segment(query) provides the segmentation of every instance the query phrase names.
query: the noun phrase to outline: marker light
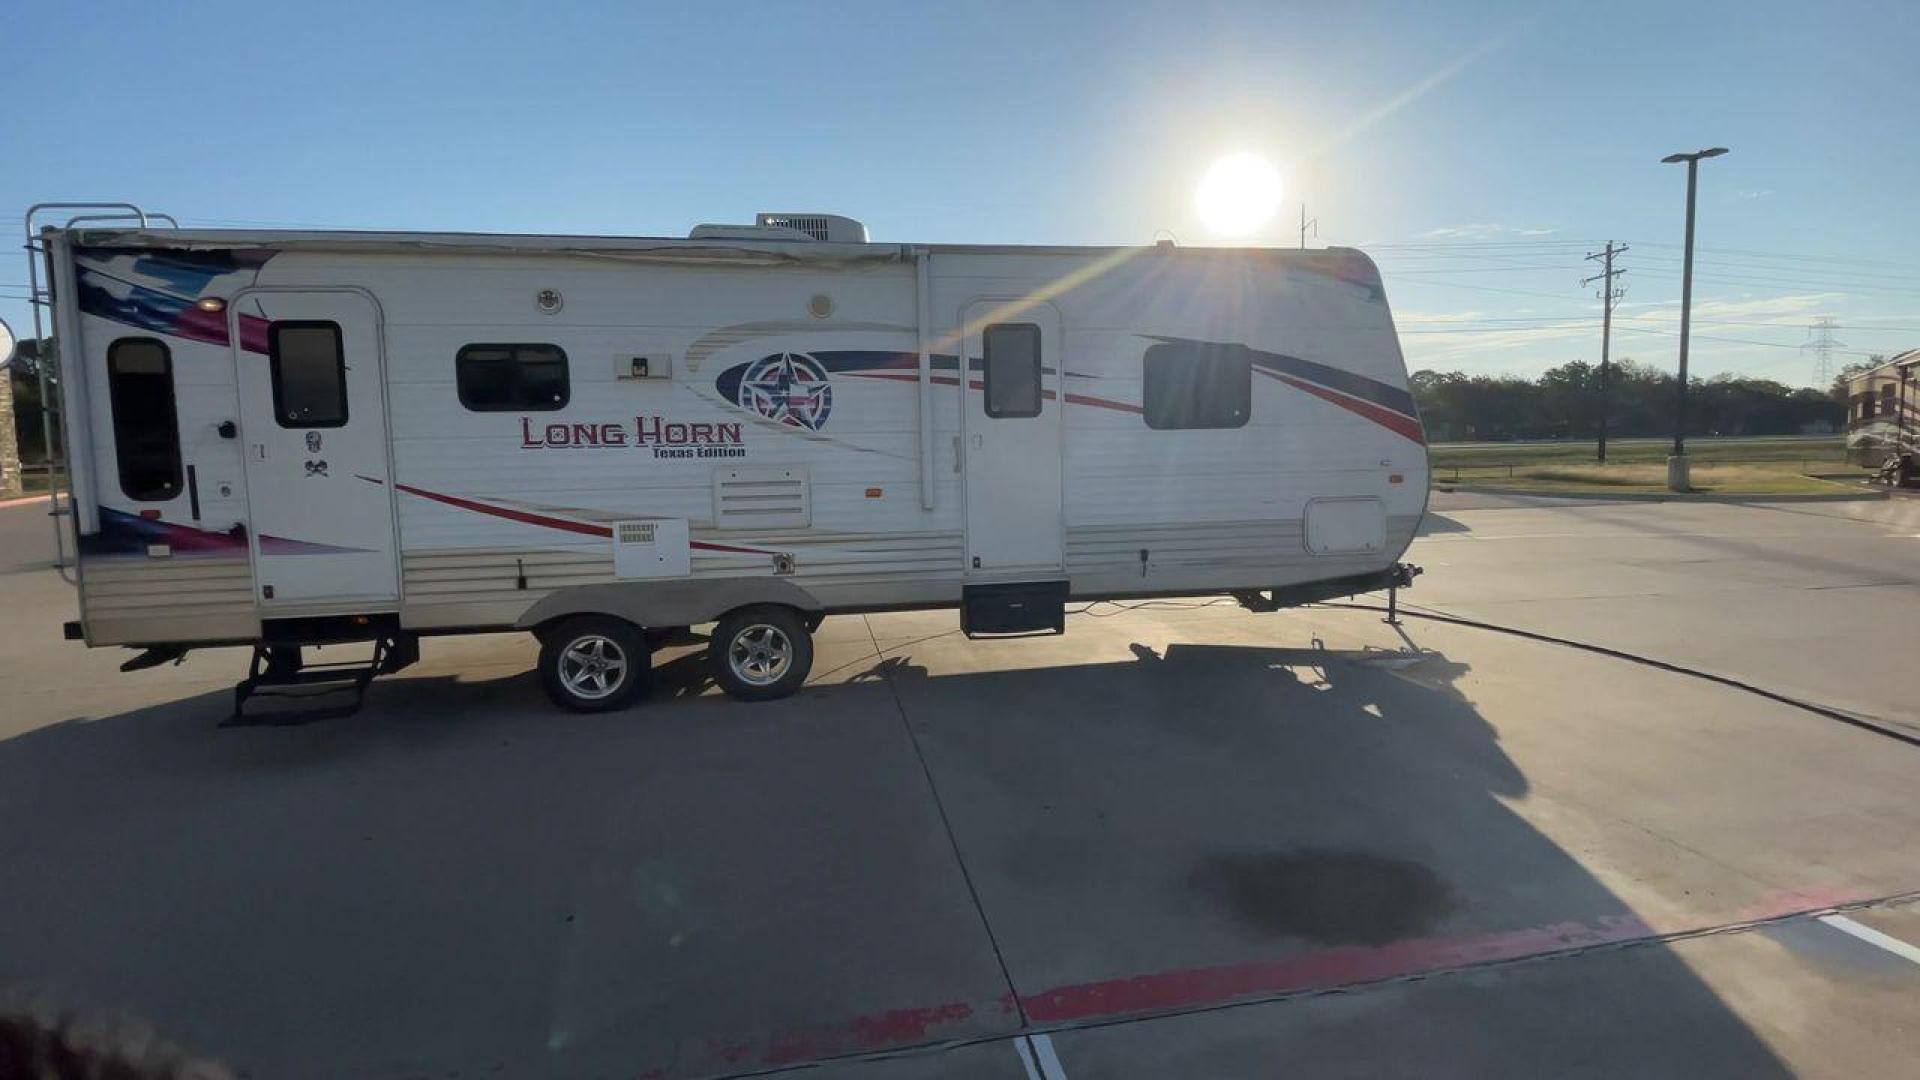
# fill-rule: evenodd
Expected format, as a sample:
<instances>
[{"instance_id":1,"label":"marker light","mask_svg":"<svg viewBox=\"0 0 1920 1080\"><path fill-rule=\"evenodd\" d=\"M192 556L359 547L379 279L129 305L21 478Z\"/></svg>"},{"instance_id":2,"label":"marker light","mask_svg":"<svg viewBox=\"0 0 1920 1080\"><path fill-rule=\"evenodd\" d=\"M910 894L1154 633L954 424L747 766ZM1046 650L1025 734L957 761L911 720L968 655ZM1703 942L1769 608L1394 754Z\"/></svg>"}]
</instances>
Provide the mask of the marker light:
<instances>
[{"instance_id":1,"label":"marker light","mask_svg":"<svg viewBox=\"0 0 1920 1080\"><path fill-rule=\"evenodd\" d=\"M218 313L224 311L227 302L221 297L205 297L197 300L196 305L200 310L211 313Z\"/></svg>"}]
</instances>

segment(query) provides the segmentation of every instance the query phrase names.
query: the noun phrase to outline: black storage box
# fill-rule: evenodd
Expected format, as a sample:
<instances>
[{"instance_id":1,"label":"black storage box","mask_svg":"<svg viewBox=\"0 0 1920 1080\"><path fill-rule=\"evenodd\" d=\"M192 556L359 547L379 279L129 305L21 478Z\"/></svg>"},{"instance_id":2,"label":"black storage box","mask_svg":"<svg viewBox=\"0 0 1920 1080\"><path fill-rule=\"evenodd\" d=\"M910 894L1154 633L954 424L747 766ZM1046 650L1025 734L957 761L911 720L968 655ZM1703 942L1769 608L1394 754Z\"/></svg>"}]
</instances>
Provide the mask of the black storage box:
<instances>
[{"instance_id":1,"label":"black storage box","mask_svg":"<svg viewBox=\"0 0 1920 1080\"><path fill-rule=\"evenodd\" d=\"M969 636L985 634L1064 633L1064 608L1068 595L1068 581L1053 581L1003 583L966 586L963 590L961 617L963 633Z\"/></svg>"}]
</instances>

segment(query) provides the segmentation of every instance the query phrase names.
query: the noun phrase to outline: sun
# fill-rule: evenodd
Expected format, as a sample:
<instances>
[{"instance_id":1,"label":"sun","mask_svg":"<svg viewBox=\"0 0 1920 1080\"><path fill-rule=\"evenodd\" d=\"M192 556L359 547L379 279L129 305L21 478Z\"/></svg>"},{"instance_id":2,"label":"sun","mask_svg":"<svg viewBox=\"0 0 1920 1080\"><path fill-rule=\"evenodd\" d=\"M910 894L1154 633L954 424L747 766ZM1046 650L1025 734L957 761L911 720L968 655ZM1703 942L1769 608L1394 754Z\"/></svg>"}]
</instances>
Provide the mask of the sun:
<instances>
[{"instance_id":1,"label":"sun","mask_svg":"<svg viewBox=\"0 0 1920 1080\"><path fill-rule=\"evenodd\" d=\"M1221 157L1210 166L1198 185L1195 196L1195 208L1206 227L1221 237L1240 238L1254 234L1272 220L1281 203L1283 190L1280 174L1271 162L1257 153L1241 151Z\"/></svg>"}]
</instances>

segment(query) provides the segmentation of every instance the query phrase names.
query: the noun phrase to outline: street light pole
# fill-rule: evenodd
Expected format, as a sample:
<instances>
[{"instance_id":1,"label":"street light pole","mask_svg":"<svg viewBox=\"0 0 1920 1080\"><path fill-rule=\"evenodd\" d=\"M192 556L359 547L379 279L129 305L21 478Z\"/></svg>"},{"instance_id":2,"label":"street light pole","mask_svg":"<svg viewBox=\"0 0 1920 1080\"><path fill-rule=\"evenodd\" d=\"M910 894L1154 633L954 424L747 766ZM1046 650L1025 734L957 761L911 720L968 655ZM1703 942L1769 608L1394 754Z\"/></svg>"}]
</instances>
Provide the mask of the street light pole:
<instances>
[{"instance_id":1,"label":"street light pole","mask_svg":"<svg viewBox=\"0 0 1920 1080\"><path fill-rule=\"evenodd\" d=\"M1669 463L1668 485L1672 491L1690 490L1690 469L1685 450L1685 431L1688 390L1688 361L1690 337L1690 314L1698 163L1701 159L1720 156L1729 152L1725 147L1715 147L1690 153L1676 153L1662 159L1663 163L1686 163L1688 171L1680 330L1674 444Z\"/></svg>"}]
</instances>

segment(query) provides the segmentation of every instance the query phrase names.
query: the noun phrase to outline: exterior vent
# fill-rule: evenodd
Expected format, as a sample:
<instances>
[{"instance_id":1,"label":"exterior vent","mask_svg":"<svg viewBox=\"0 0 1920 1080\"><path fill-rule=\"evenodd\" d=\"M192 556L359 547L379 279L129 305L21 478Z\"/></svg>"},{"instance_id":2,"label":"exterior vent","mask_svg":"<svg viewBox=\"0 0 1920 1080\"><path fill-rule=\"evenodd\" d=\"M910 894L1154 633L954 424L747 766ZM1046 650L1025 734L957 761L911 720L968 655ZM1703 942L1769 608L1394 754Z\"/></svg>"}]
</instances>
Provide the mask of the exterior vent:
<instances>
[{"instance_id":1,"label":"exterior vent","mask_svg":"<svg viewBox=\"0 0 1920 1080\"><path fill-rule=\"evenodd\" d=\"M808 528L811 523L809 477L805 470L788 468L716 469L713 480L714 519L716 527L723 530Z\"/></svg>"},{"instance_id":2,"label":"exterior vent","mask_svg":"<svg viewBox=\"0 0 1920 1080\"><path fill-rule=\"evenodd\" d=\"M756 215L756 224L765 227L779 227L798 231L817 241L844 243L869 243L867 228L858 221L839 215L816 213L787 213L761 212Z\"/></svg>"},{"instance_id":3,"label":"exterior vent","mask_svg":"<svg viewBox=\"0 0 1920 1080\"><path fill-rule=\"evenodd\" d=\"M685 519L656 519L643 521L621 521L612 524L612 544L615 576L619 578L664 578L688 576L692 571L688 524Z\"/></svg>"}]
</instances>

